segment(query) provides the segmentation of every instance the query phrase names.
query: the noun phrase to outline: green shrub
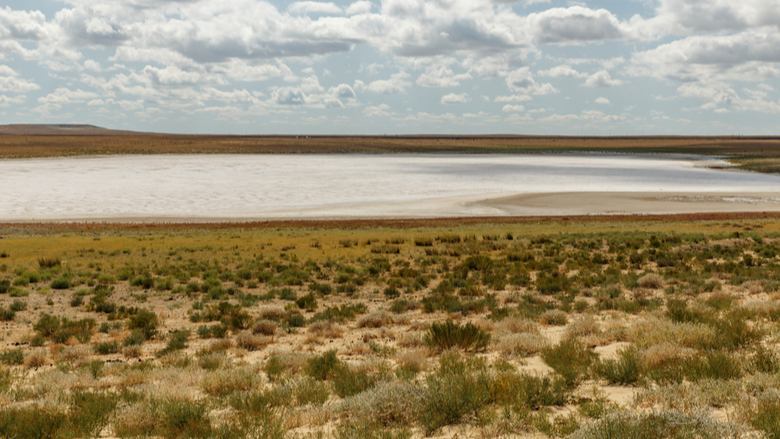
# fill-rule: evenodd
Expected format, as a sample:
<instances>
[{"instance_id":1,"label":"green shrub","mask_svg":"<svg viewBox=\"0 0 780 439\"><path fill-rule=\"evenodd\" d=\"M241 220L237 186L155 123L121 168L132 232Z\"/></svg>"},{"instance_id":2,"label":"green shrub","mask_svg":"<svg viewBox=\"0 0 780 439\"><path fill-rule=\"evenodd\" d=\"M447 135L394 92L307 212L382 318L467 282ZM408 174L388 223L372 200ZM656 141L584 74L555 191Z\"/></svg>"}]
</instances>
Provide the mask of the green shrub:
<instances>
[{"instance_id":1,"label":"green shrub","mask_svg":"<svg viewBox=\"0 0 780 439\"><path fill-rule=\"evenodd\" d=\"M42 336L47 338L52 336L59 330L60 326L60 318L50 315L46 313L43 313L37 322L33 325L33 329L37 332Z\"/></svg>"},{"instance_id":2,"label":"green shrub","mask_svg":"<svg viewBox=\"0 0 780 439\"><path fill-rule=\"evenodd\" d=\"M165 438L207 438L211 436L212 430L211 424L208 415L208 408L204 402L193 402L185 400L169 399L164 401L159 402L157 410L161 423L158 433Z\"/></svg>"},{"instance_id":3,"label":"green shrub","mask_svg":"<svg viewBox=\"0 0 780 439\"><path fill-rule=\"evenodd\" d=\"M671 411L663 412L639 413L616 412L608 414L601 419L593 422L581 428L570 435L568 439L655 439L659 438L668 439L739 439L744 432L744 428L734 423L722 422L713 419L707 414L696 413L690 414Z\"/></svg>"},{"instance_id":4,"label":"green shrub","mask_svg":"<svg viewBox=\"0 0 780 439\"><path fill-rule=\"evenodd\" d=\"M69 279L62 277L60 277L55 279L51 281L50 287L55 290L62 290L67 289L71 287L71 283Z\"/></svg>"},{"instance_id":5,"label":"green shrub","mask_svg":"<svg viewBox=\"0 0 780 439\"><path fill-rule=\"evenodd\" d=\"M100 355L106 355L118 353L120 351L120 347L119 343L115 342L100 342L102 343L97 343L93 345L93 351Z\"/></svg>"},{"instance_id":6,"label":"green shrub","mask_svg":"<svg viewBox=\"0 0 780 439\"><path fill-rule=\"evenodd\" d=\"M295 301L296 305L301 309L306 309L312 311L316 309L318 305L317 306L317 301L316 297L312 292L306 295L299 298Z\"/></svg>"},{"instance_id":7,"label":"green shrub","mask_svg":"<svg viewBox=\"0 0 780 439\"><path fill-rule=\"evenodd\" d=\"M334 392L340 397L344 398L361 393L373 387L378 382L378 377L370 374L365 370L352 370L348 367L337 367L334 371L332 379Z\"/></svg>"},{"instance_id":8,"label":"green shrub","mask_svg":"<svg viewBox=\"0 0 780 439\"><path fill-rule=\"evenodd\" d=\"M139 346L143 344L146 340L143 331L135 329L127 336L123 342L124 346Z\"/></svg>"},{"instance_id":9,"label":"green shrub","mask_svg":"<svg viewBox=\"0 0 780 439\"><path fill-rule=\"evenodd\" d=\"M0 321L8 322L9 321L13 321L15 317L16 313L17 312L12 309L8 309L1 307L0 308Z\"/></svg>"},{"instance_id":10,"label":"green shrub","mask_svg":"<svg viewBox=\"0 0 780 439\"><path fill-rule=\"evenodd\" d=\"M577 385L582 378L586 375L592 363L598 357L594 352L576 339L573 338L562 341L558 345L545 348L541 351L541 356L545 363L562 376L568 386L572 387Z\"/></svg>"},{"instance_id":11,"label":"green shrub","mask_svg":"<svg viewBox=\"0 0 780 439\"><path fill-rule=\"evenodd\" d=\"M6 279L2 279L1 281L0 279L0 294L7 294L11 289L11 283L10 281Z\"/></svg>"},{"instance_id":12,"label":"green shrub","mask_svg":"<svg viewBox=\"0 0 780 439\"><path fill-rule=\"evenodd\" d=\"M563 379L559 377L555 378L548 376L543 377L525 374L519 374L512 372L505 372L497 375L491 384L491 400L498 404L516 408L536 410L546 406L563 406L570 400L570 393Z\"/></svg>"},{"instance_id":13,"label":"green shrub","mask_svg":"<svg viewBox=\"0 0 780 439\"><path fill-rule=\"evenodd\" d=\"M459 348L469 352L469 350L480 351L486 349L490 342L491 334L470 323L461 326L449 320L443 323L432 323L425 335L424 341L427 346L438 351L442 351L454 348Z\"/></svg>"},{"instance_id":14,"label":"green shrub","mask_svg":"<svg viewBox=\"0 0 780 439\"><path fill-rule=\"evenodd\" d=\"M21 365L24 360L24 354L22 348L18 348L9 350L0 353L0 363L8 365Z\"/></svg>"},{"instance_id":15,"label":"green shrub","mask_svg":"<svg viewBox=\"0 0 780 439\"><path fill-rule=\"evenodd\" d=\"M154 355L157 357L161 357L177 351L185 349L187 347L187 343L190 333L188 330L177 330L170 334L167 346L163 349L159 351Z\"/></svg>"},{"instance_id":16,"label":"green shrub","mask_svg":"<svg viewBox=\"0 0 780 439\"><path fill-rule=\"evenodd\" d=\"M376 422L362 419L364 420L354 421L349 420L340 424L337 428L334 434L334 439L412 439L412 432L407 427L396 429L389 429Z\"/></svg>"},{"instance_id":17,"label":"green shrub","mask_svg":"<svg viewBox=\"0 0 780 439\"><path fill-rule=\"evenodd\" d=\"M320 355L309 359L306 366L306 374L317 380L328 380L333 378L336 374L341 373L347 368L346 364L337 358L337 350L330 350Z\"/></svg>"},{"instance_id":18,"label":"green shrub","mask_svg":"<svg viewBox=\"0 0 780 439\"><path fill-rule=\"evenodd\" d=\"M750 412L749 417L750 424L757 430L764 432L768 439L780 439L780 396L775 392L770 392L759 397L755 409Z\"/></svg>"},{"instance_id":19,"label":"green shrub","mask_svg":"<svg viewBox=\"0 0 780 439\"><path fill-rule=\"evenodd\" d=\"M419 416L419 421L425 431L429 435L444 426L462 423L466 418L478 419L483 410L490 402L490 376L483 361L477 359L469 360L461 359L459 355L452 353L441 356L439 370L427 377L427 389L422 403L423 407Z\"/></svg>"},{"instance_id":20,"label":"green shrub","mask_svg":"<svg viewBox=\"0 0 780 439\"><path fill-rule=\"evenodd\" d=\"M155 336L157 332L156 329L159 324L158 316L154 312L147 310L140 310L138 313L130 317L128 321L128 328L132 330L139 330L143 335L146 340L149 340Z\"/></svg>"},{"instance_id":21,"label":"green shrub","mask_svg":"<svg viewBox=\"0 0 780 439\"><path fill-rule=\"evenodd\" d=\"M75 438L86 437L97 437L108 423L117 405L117 396L109 393L77 390L72 395L71 409L68 418L68 435Z\"/></svg>"},{"instance_id":22,"label":"green shrub","mask_svg":"<svg viewBox=\"0 0 780 439\"><path fill-rule=\"evenodd\" d=\"M608 359L597 362L594 366L595 374L613 384L619 384L624 385L635 384L639 380L641 373L641 368L636 347L629 347L618 352L618 359Z\"/></svg>"},{"instance_id":23,"label":"green shrub","mask_svg":"<svg viewBox=\"0 0 780 439\"><path fill-rule=\"evenodd\" d=\"M42 438L40 439L56 438L65 430L68 418L68 414L57 409L32 405L23 407L11 408L0 408L0 437L7 438Z\"/></svg>"}]
</instances>

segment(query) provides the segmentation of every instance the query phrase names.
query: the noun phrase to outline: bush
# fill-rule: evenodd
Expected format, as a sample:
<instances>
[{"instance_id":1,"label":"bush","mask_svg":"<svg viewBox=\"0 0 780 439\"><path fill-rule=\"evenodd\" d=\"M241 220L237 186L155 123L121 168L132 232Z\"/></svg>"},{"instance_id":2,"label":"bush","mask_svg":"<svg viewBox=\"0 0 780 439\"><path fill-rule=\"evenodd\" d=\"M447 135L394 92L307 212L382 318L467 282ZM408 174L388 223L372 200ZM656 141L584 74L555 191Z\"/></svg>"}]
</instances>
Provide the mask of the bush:
<instances>
[{"instance_id":1,"label":"bush","mask_svg":"<svg viewBox=\"0 0 780 439\"><path fill-rule=\"evenodd\" d=\"M249 351L255 351L260 350L264 348L273 342L273 336L256 335L244 332L240 334L236 337L236 343L239 348L245 349Z\"/></svg>"},{"instance_id":2,"label":"bush","mask_svg":"<svg viewBox=\"0 0 780 439\"><path fill-rule=\"evenodd\" d=\"M612 384L618 384L627 385L637 383L641 374L640 361L636 347L628 347L618 353L618 359L608 359L596 362L594 370L597 375Z\"/></svg>"},{"instance_id":3,"label":"bush","mask_svg":"<svg viewBox=\"0 0 780 439\"><path fill-rule=\"evenodd\" d=\"M424 341L427 346L440 352L446 350L453 348L459 348L467 351L471 350L478 351L484 350L489 344L492 336L487 332L470 323L460 326L449 320L444 323L433 323L426 333Z\"/></svg>"},{"instance_id":4,"label":"bush","mask_svg":"<svg viewBox=\"0 0 780 439\"><path fill-rule=\"evenodd\" d=\"M62 277L54 279L51 283L50 287L55 290L62 290L70 288L71 286L69 279Z\"/></svg>"},{"instance_id":5,"label":"bush","mask_svg":"<svg viewBox=\"0 0 780 439\"><path fill-rule=\"evenodd\" d=\"M178 330L170 334L167 346L163 349L157 352L155 356L159 358L174 352L185 349L187 347L187 343L190 333L188 330Z\"/></svg>"},{"instance_id":6,"label":"bush","mask_svg":"<svg viewBox=\"0 0 780 439\"><path fill-rule=\"evenodd\" d=\"M212 429L208 415L208 409L205 403L201 402L192 402L184 400L171 399L160 402L157 410L160 421L160 425L158 434L167 438L206 438L211 436Z\"/></svg>"},{"instance_id":7,"label":"bush","mask_svg":"<svg viewBox=\"0 0 780 439\"><path fill-rule=\"evenodd\" d=\"M346 364L337 358L337 350L330 350L320 355L309 359L306 366L306 374L315 379L322 381L331 379L343 369L347 368Z\"/></svg>"},{"instance_id":8,"label":"bush","mask_svg":"<svg viewBox=\"0 0 780 439\"><path fill-rule=\"evenodd\" d=\"M361 393L373 387L378 382L378 377L371 375L365 370L352 370L348 367L336 367L334 371L332 379L334 392L340 397L344 398Z\"/></svg>"},{"instance_id":9,"label":"bush","mask_svg":"<svg viewBox=\"0 0 780 439\"><path fill-rule=\"evenodd\" d=\"M100 355L106 355L118 353L120 350L120 345L116 342L100 342L102 343L97 343L93 345L94 352Z\"/></svg>"},{"instance_id":10,"label":"bush","mask_svg":"<svg viewBox=\"0 0 780 439\"><path fill-rule=\"evenodd\" d=\"M146 340L146 338L141 330L135 329L126 337L123 344L127 347L130 346L139 346L143 344Z\"/></svg>"},{"instance_id":11,"label":"bush","mask_svg":"<svg viewBox=\"0 0 780 439\"><path fill-rule=\"evenodd\" d=\"M483 361L477 359L471 360L461 359L456 353L442 355L440 362L440 368L427 378L428 387L422 403L422 409L418 420L428 435L444 426L461 423L467 417L478 419L482 411L490 401L490 378Z\"/></svg>"},{"instance_id":12,"label":"bush","mask_svg":"<svg viewBox=\"0 0 780 439\"><path fill-rule=\"evenodd\" d=\"M139 310L137 314L129 318L128 323L128 328L132 330L139 330L143 335L146 340L149 340L155 336L157 332L156 329L159 324L158 318L154 312L147 310Z\"/></svg>"},{"instance_id":13,"label":"bush","mask_svg":"<svg viewBox=\"0 0 780 439\"><path fill-rule=\"evenodd\" d=\"M301 309L306 309L312 311L316 309L318 305L316 297L312 292L306 295L299 298L295 301L296 305Z\"/></svg>"},{"instance_id":14,"label":"bush","mask_svg":"<svg viewBox=\"0 0 780 439\"><path fill-rule=\"evenodd\" d=\"M253 325L252 330L252 334L257 334L269 336L273 336L276 332L277 326L275 322L268 320L259 320Z\"/></svg>"},{"instance_id":15,"label":"bush","mask_svg":"<svg viewBox=\"0 0 780 439\"><path fill-rule=\"evenodd\" d=\"M775 392L770 392L758 398L755 409L750 412L749 417L750 424L757 430L764 432L768 439L776 439L780 438L780 396Z\"/></svg>"},{"instance_id":16,"label":"bush","mask_svg":"<svg viewBox=\"0 0 780 439\"><path fill-rule=\"evenodd\" d=\"M50 337L58 331L60 327L60 319L47 313L43 313L37 322L33 325L33 329L37 332L42 336L46 338Z\"/></svg>"},{"instance_id":17,"label":"bush","mask_svg":"<svg viewBox=\"0 0 780 439\"><path fill-rule=\"evenodd\" d=\"M39 257L38 259L38 263L41 268L51 268L62 265L61 264L61 262L60 258L52 257Z\"/></svg>"},{"instance_id":18,"label":"bush","mask_svg":"<svg viewBox=\"0 0 780 439\"><path fill-rule=\"evenodd\" d=\"M567 314L563 311L555 309L557 310L549 310L543 313L539 317L539 322L542 324L547 325L562 326L567 324Z\"/></svg>"},{"instance_id":19,"label":"bush","mask_svg":"<svg viewBox=\"0 0 780 439\"><path fill-rule=\"evenodd\" d=\"M24 354L22 348L16 348L18 349L13 349L0 353L0 363L8 365L19 365L23 364L24 358Z\"/></svg>"},{"instance_id":20,"label":"bush","mask_svg":"<svg viewBox=\"0 0 780 439\"><path fill-rule=\"evenodd\" d=\"M690 414L671 411L646 413L634 414L623 412L617 412L608 414L601 419L593 422L581 428L569 436L569 439L653 439L657 438L672 439L736 439L741 438L745 428L733 423L717 421L705 413L696 413Z\"/></svg>"},{"instance_id":21,"label":"bush","mask_svg":"<svg viewBox=\"0 0 780 439\"><path fill-rule=\"evenodd\" d=\"M14 320L16 312L14 310L1 307L0 308L0 321L6 321L4 322L12 321Z\"/></svg>"},{"instance_id":22,"label":"bush","mask_svg":"<svg viewBox=\"0 0 780 439\"><path fill-rule=\"evenodd\" d=\"M0 409L0 437L9 438L56 438L65 427L68 419L68 414L53 408L30 405L24 407L20 407Z\"/></svg>"},{"instance_id":23,"label":"bush","mask_svg":"<svg viewBox=\"0 0 780 439\"><path fill-rule=\"evenodd\" d=\"M659 289L663 287L664 283L662 277L654 273L648 273L637 280L638 285L643 288L655 289Z\"/></svg>"},{"instance_id":24,"label":"bush","mask_svg":"<svg viewBox=\"0 0 780 439\"><path fill-rule=\"evenodd\" d=\"M556 346L548 347L542 350L541 356L545 363L562 376L568 386L572 387L576 386L579 382L587 373L592 363L597 356L593 351L575 339L566 339Z\"/></svg>"}]
</instances>

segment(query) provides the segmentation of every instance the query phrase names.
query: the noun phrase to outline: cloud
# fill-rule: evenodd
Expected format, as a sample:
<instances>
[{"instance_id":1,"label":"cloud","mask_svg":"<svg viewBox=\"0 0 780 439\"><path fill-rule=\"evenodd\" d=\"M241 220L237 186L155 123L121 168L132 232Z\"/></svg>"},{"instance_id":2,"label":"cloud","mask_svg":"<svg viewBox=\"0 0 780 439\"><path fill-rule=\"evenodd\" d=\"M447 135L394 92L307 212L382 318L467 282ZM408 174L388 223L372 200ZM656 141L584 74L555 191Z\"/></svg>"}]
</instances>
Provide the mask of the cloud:
<instances>
[{"instance_id":1,"label":"cloud","mask_svg":"<svg viewBox=\"0 0 780 439\"><path fill-rule=\"evenodd\" d=\"M385 104L381 104L377 106L372 106L366 107L363 111L363 115L369 117L386 117L391 115L391 113L387 111L391 108Z\"/></svg>"},{"instance_id":2,"label":"cloud","mask_svg":"<svg viewBox=\"0 0 780 439\"><path fill-rule=\"evenodd\" d=\"M16 93L23 93L37 90L41 87L37 84L28 80L18 77L18 73L6 66L0 66L0 75L7 75L5 76L0 76L0 93L5 93L9 92Z\"/></svg>"},{"instance_id":3,"label":"cloud","mask_svg":"<svg viewBox=\"0 0 780 439\"><path fill-rule=\"evenodd\" d=\"M560 65L547 70L543 70L536 72L540 76L544 76L558 78L584 78L588 76L586 73L581 73L567 65Z\"/></svg>"},{"instance_id":4,"label":"cloud","mask_svg":"<svg viewBox=\"0 0 780 439\"><path fill-rule=\"evenodd\" d=\"M610 103L609 99L602 97L598 97L594 102L600 104L607 105L611 104Z\"/></svg>"},{"instance_id":5,"label":"cloud","mask_svg":"<svg viewBox=\"0 0 780 439\"><path fill-rule=\"evenodd\" d=\"M4 8L0 9L0 40L6 39L13 40L38 41L47 39L53 30L53 26L47 23L44 14L39 11L16 11L7 6Z\"/></svg>"},{"instance_id":6,"label":"cloud","mask_svg":"<svg viewBox=\"0 0 780 439\"><path fill-rule=\"evenodd\" d=\"M594 10L579 6L574 6L567 8L554 8L538 13L530 14L527 19L534 29L535 40L540 43L567 44L573 44L594 41L613 40L623 38L625 33L619 20L610 11L603 9Z\"/></svg>"},{"instance_id":7,"label":"cloud","mask_svg":"<svg viewBox=\"0 0 780 439\"><path fill-rule=\"evenodd\" d=\"M780 76L780 70L774 65L780 61L780 31L776 29L763 28L738 33L733 35L711 36L700 35L683 38L634 55L629 73L638 76L651 76L656 78L683 81L712 80L732 80L757 81Z\"/></svg>"},{"instance_id":8,"label":"cloud","mask_svg":"<svg viewBox=\"0 0 780 439\"><path fill-rule=\"evenodd\" d=\"M507 85L510 91L516 94L525 95L544 95L558 92L550 83L540 84L536 83L528 67L524 67L513 71L508 74L505 79Z\"/></svg>"},{"instance_id":9,"label":"cloud","mask_svg":"<svg viewBox=\"0 0 780 439\"><path fill-rule=\"evenodd\" d=\"M502 109L503 112L521 112L525 111L525 107L522 105L512 105L506 104Z\"/></svg>"},{"instance_id":10,"label":"cloud","mask_svg":"<svg viewBox=\"0 0 780 439\"><path fill-rule=\"evenodd\" d=\"M466 73L460 74L455 74L447 65L430 65L426 70L416 81L417 84L424 87L455 87L460 85L460 81L473 78L470 74Z\"/></svg>"},{"instance_id":11,"label":"cloud","mask_svg":"<svg viewBox=\"0 0 780 439\"><path fill-rule=\"evenodd\" d=\"M343 98L352 99L356 98L356 94L352 87L346 84L341 84L336 87L331 87L328 92L333 95L339 98Z\"/></svg>"},{"instance_id":12,"label":"cloud","mask_svg":"<svg viewBox=\"0 0 780 439\"><path fill-rule=\"evenodd\" d=\"M389 80L377 80L372 82L367 85L359 80L355 80L354 89L360 91L368 91L381 94L388 94L405 93L407 88L411 86L410 82L405 79L410 76L404 72L398 72L400 73L393 74Z\"/></svg>"},{"instance_id":13,"label":"cloud","mask_svg":"<svg viewBox=\"0 0 780 439\"><path fill-rule=\"evenodd\" d=\"M622 80L612 79L609 73L605 69L590 75L583 85L590 87L610 87L622 85Z\"/></svg>"},{"instance_id":14,"label":"cloud","mask_svg":"<svg viewBox=\"0 0 780 439\"><path fill-rule=\"evenodd\" d=\"M308 14L312 13L319 14L342 14L343 10L333 3L329 2L329 3L310 1L301 1L297 2L294 2L287 7L288 12L295 14Z\"/></svg>"},{"instance_id":15,"label":"cloud","mask_svg":"<svg viewBox=\"0 0 780 439\"><path fill-rule=\"evenodd\" d=\"M469 101L467 93L455 94L456 93L451 93L446 95L441 98L441 104L454 104L465 103Z\"/></svg>"},{"instance_id":16,"label":"cloud","mask_svg":"<svg viewBox=\"0 0 780 439\"><path fill-rule=\"evenodd\" d=\"M373 6L372 2L365 0L360 1L353 2L346 10L347 15L352 15L368 13L372 10Z\"/></svg>"}]
</instances>

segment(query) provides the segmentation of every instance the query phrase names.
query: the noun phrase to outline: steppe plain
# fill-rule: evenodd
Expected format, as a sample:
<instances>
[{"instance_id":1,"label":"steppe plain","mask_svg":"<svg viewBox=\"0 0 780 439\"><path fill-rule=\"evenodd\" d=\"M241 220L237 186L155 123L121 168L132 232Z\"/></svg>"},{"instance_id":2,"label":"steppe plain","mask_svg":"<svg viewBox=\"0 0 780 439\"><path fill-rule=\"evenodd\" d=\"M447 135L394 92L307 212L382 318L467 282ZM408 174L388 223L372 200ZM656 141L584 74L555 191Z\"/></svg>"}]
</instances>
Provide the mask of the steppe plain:
<instances>
[{"instance_id":1,"label":"steppe plain","mask_svg":"<svg viewBox=\"0 0 780 439\"><path fill-rule=\"evenodd\" d=\"M773 437L780 436L780 354L777 350L780 288L780 215L770 212L621 216L577 216L222 223L20 223L0 225L0 437L165 437L349 438L466 437L678 438ZM0 154L6 157L110 152L95 139L68 137L0 136ZM770 139L739 144L722 139L695 148L742 148L751 152L735 159L771 170ZM124 137L120 153L176 152L154 148L155 142L174 141L159 135L150 144L141 137ZM661 139L659 148L694 148L676 143L679 139ZM227 152L209 150L208 138L187 153ZM304 149L311 139L282 139ZM450 153L459 140L444 140L443 147ZM95 148L78 151L88 139ZM56 145L48 152L37 144Z\"/></svg>"}]
</instances>

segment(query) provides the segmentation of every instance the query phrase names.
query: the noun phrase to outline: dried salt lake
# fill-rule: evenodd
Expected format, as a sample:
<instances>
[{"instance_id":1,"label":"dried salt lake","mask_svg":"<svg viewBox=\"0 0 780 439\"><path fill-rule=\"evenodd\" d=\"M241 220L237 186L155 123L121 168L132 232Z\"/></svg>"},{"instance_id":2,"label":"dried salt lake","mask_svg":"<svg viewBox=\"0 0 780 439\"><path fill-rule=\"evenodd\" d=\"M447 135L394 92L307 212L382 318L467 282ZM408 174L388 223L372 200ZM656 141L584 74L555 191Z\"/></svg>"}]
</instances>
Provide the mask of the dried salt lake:
<instances>
[{"instance_id":1,"label":"dried salt lake","mask_svg":"<svg viewBox=\"0 0 780 439\"><path fill-rule=\"evenodd\" d=\"M0 160L0 221L58 220L153 220L182 219L199 220L334 217L413 217L529 214L624 213L664 213L693 211L780 210L780 176L706 168L703 157L580 154L574 155L150 155ZM666 212L661 206L675 207Z\"/></svg>"}]
</instances>

